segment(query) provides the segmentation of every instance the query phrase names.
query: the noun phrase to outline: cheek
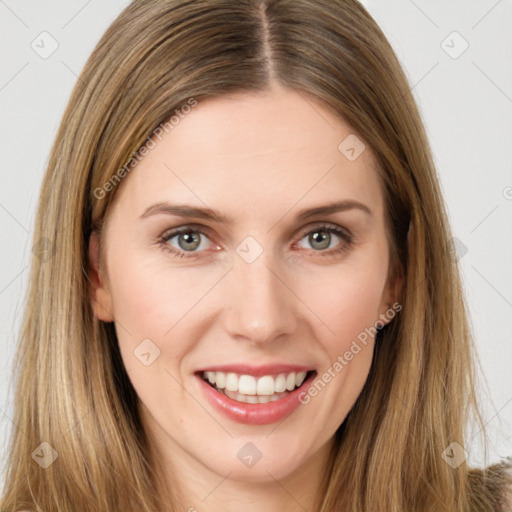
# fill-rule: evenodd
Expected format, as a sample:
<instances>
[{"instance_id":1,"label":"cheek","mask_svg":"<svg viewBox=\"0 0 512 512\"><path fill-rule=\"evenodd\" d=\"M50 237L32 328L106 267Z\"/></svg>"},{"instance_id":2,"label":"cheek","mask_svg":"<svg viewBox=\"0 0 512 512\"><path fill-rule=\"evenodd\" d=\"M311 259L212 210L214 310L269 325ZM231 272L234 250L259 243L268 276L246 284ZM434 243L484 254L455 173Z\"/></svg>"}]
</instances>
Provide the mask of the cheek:
<instances>
[{"instance_id":1,"label":"cheek","mask_svg":"<svg viewBox=\"0 0 512 512\"><path fill-rule=\"evenodd\" d=\"M142 367L134 356L142 342L148 339L155 344L160 352L157 359L150 366L151 370L179 369L183 359L197 341L204 334L202 330L206 324L204 306L208 301L204 299L223 273L224 269L213 270L209 266L184 267L179 269L175 263L170 263L167 254L163 251L142 251L135 247L125 248L112 256L109 271L111 285L113 309L120 349L126 368L135 382L141 374L145 383L149 385L159 374Z\"/></svg>"},{"instance_id":2,"label":"cheek","mask_svg":"<svg viewBox=\"0 0 512 512\"><path fill-rule=\"evenodd\" d=\"M191 280L192 273L172 271L161 261L166 259L139 254L134 250L125 249L123 257L112 256L112 262L117 258L118 264L109 267L113 307L117 336L122 359L129 377L139 397L152 410L167 401L169 394L179 396L181 391L169 374L179 379L180 362L190 347L191 334L180 336L180 329L188 323L180 319L188 319L187 312L197 301L197 288Z\"/></svg>"},{"instance_id":3,"label":"cheek","mask_svg":"<svg viewBox=\"0 0 512 512\"><path fill-rule=\"evenodd\" d=\"M387 259L380 261L375 257L363 263L318 270L310 275L304 284L300 296L305 297L305 301L321 322L321 331L323 335L318 335L331 357L344 352L354 339L371 327L375 327L382 306L383 294L387 273Z\"/></svg>"},{"instance_id":4,"label":"cheek","mask_svg":"<svg viewBox=\"0 0 512 512\"><path fill-rule=\"evenodd\" d=\"M382 294L387 274L387 261L375 261L371 264L340 267L339 271L321 276L317 272L311 277L308 300L315 305L313 310L321 320L315 336L326 357L317 377L317 383L310 390L309 396L304 397L304 403L311 401L321 410L321 403L328 404L329 414L324 423L334 430L341 424L359 396L369 375L373 353L376 322L379 318L379 312L382 300ZM315 282L323 287L310 287ZM323 396L319 401L315 402L317 396Z\"/></svg>"},{"instance_id":5,"label":"cheek","mask_svg":"<svg viewBox=\"0 0 512 512\"><path fill-rule=\"evenodd\" d=\"M117 322L124 323L134 331L145 336L153 336L160 337L171 328L177 317L182 316L185 312L189 301L188 297L194 295L194 287L191 281L190 273L173 271L165 266L165 259L161 254L149 257L129 249L109 273L112 277L112 293L114 314Z\"/></svg>"}]
</instances>

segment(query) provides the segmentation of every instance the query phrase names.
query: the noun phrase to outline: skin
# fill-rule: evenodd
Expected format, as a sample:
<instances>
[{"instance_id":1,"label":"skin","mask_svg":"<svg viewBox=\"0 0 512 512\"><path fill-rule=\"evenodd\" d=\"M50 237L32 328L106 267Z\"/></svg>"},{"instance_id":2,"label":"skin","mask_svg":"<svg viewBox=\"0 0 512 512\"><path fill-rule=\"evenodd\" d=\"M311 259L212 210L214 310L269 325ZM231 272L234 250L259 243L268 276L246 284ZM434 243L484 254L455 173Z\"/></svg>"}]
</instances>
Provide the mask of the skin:
<instances>
[{"instance_id":1,"label":"skin","mask_svg":"<svg viewBox=\"0 0 512 512\"><path fill-rule=\"evenodd\" d=\"M385 229L383 196L375 167L375 159L368 146L355 161L349 161L337 148L352 129L313 99L275 84L263 93L214 98L200 103L169 134L165 135L124 180L109 215L101 240L94 233L90 243L92 303L96 317L115 324L124 365L140 400L140 412L162 480L178 491L182 509L206 512L233 510L278 512L317 509L317 491L335 433L360 394L369 373L373 349L373 339L313 398L279 424L254 426L239 424L220 415L204 398L193 372L210 364L291 362L315 367L321 376L367 327L388 322L382 317L396 299L396 283L388 282L389 250ZM151 205L161 202L209 207L232 219L225 223L159 213L140 218ZM158 240L167 230L193 224L207 231L200 245L182 259L165 250L166 245L180 251L178 235L164 243ZM371 214L355 209L297 220L299 211L350 198L369 207ZM307 234L324 224L351 231L353 244L332 233L327 248ZM148 337L160 350L160 356L147 367L134 356L133 350ZM253 263L248 263L235 252L238 245L250 234L264 250ZM253 467L245 467L236 454L248 441L257 446L263 456ZM334 250L344 246L346 250L335 255Z\"/></svg>"}]
</instances>

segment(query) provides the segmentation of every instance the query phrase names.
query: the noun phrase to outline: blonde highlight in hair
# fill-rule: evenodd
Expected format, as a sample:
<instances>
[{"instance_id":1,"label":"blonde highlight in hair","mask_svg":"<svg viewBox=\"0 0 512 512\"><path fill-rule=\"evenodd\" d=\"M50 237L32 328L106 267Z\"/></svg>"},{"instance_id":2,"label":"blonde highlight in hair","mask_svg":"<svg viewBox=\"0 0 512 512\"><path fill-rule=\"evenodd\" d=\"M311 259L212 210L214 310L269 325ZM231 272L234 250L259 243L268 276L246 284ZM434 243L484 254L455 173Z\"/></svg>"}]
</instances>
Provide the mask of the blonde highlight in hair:
<instances>
[{"instance_id":1,"label":"blonde highlight in hair","mask_svg":"<svg viewBox=\"0 0 512 512\"><path fill-rule=\"evenodd\" d=\"M199 102L215 96L264 91L275 81L319 102L344 119L375 153L386 202L388 227L394 263L391 278L403 277L402 312L378 334L371 371L361 395L336 434L336 447L323 477L321 512L348 510L355 512L492 512L504 507L506 486L512 484L504 463L484 470L471 469L464 463L454 469L440 455L451 442L466 445L465 429L471 410L483 429L475 393L474 352L457 264L452 255L450 229L426 135L406 78L384 34L364 8L355 0L177 1L140 0L129 5L110 26L88 60L74 88L53 147L43 183L35 226L35 240L48 239L55 249L52 258L32 261L27 301L16 359L15 425L1 510L76 511L132 510L154 512L164 509L157 492L158 479L137 410L137 397L123 367L113 324L98 321L91 310L88 277L88 241L93 230L100 230L123 180L104 188L157 128L192 98ZM47 442L58 452L58 459L44 471L30 455L41 442Z\"/></svg>"}]
</instances>

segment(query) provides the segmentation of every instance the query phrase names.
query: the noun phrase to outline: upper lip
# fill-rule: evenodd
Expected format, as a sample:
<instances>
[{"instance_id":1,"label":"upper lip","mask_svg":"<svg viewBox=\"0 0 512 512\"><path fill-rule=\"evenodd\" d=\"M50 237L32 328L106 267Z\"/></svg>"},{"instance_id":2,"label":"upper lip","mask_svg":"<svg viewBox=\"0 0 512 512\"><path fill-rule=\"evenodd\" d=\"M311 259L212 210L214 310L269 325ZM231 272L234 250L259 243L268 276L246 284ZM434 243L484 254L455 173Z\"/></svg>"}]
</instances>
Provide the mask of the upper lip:
<instances>
[{"instance_id":1,"label":"upper lip","mask_svg":"<svg viewBox=\"0 0 512 512\"><path fill-rule=\"evenodd\" d=\"M268 364L259 366L255 366L244 364L232 364L216 365L207 367L197 370L197 373L208 372L214 372L235 373L241 375L251 375L257 377L267 375L272 375L284 373L300 372L304 371L305 372L313 371L315 369L308 366L283 363L276 363L272 364Z\"/></svg>"}]
</instances>

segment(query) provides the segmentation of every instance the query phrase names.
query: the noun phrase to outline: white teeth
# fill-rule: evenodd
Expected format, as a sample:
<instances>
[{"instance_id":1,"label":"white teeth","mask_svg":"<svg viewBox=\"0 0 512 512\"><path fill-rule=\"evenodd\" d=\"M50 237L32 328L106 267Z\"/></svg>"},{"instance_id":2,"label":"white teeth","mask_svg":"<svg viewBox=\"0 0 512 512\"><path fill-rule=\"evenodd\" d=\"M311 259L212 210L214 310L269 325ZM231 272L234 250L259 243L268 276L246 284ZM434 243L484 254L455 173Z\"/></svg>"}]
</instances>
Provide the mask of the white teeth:
<instances>
[{"instance_id":1,"label":"white teeth","mask_svg":"<svg viewBox=\"0 0 512 512\"><path fill-rule=\"evenodd\" d=\"M304 381L307 374L307 372L298 372L296 376L296 386L301 386Z\"/></svg>"},{"instance_id":2,"label":"white teeth","mask_svg":"<svg viewBox=\"0 0 512 512\"><path fill-rule=\"evenodd\" d=\"M213 372L203 372L203 378L220 389L224 389L230 392L237 392L246 396L271 397L270 401L274 400L273 395L288 391L292 391L297 387L301 386L305 379L307 372L294 372L287 374L282 373L275 376L271 375L267 375L257 378L250 375L239 375L235 373ZM258 403L257 401L249 403ZM264 401L259 403L267 403Z\"/></svg>"},{"instance_id":3,"label":"white teeth","mask_svg":"<svg viewBox=\"0 0 512 512\"><path fill-rule=\"evenodd\" d=\"M248 395L256 395L257 387L256 381L255 377L248 375L241 375L239 379L238 387L238 391L243 394Z\"/></svg>"},{"instance_id":4,"label":"white teeth","mask_svg":"<svg viewBox=\"0 0 512 512\"><path fill-rule=\"evenodd\" d=\"M259 378L257 384L257 395L265 395L269 396L274 394L274 379L270 376L264 376Z\"/></svg>"},{"instance_id":5,"label":"white teeth","mask_svg":"<svg viewBox=\"0 0 512 512\"><path fill-rule=\"evenodd\" d=\"M237 391L238 389L238 376L234 373L228 373L225 378L225 388L230 391ZM220 373L219 371L218 374Z\"/></svg>"},{"instance_id":6,"label":"white teeth","mask_svg":"<svg viewBox=\"0 0 512 512\"><path fill-rule=\"evenodd\" d=\"M296 374L294 373L290 373L292 374L289 374L286 380L286 386L287 390L292 391L295 387L295 380Z\"/></svg>"},{"instance_id":7,"label":"white teeth","mask_svg":"<svg viewBox=\"0 0 512 512\"><path fill-rule=\"evenodd\" d=\"M234 400L244 403L258 403L262 404L281 399L288 394L288 392L282 393L277 393L270 396L249 395L245 395L241 393L230 391L225 389L223 390L217 390L221 393L225 395Z\"/></svg>"},{"instance_id":8,"label":"white teeth","mask_svg":"<svg viewBox=\"0 0 512 512\"><path fill-rule=\"evenodd\" d=\"M284 374L279 374L277 378L275 380L274 387L276 392L284 392L286 389L286 375Z\"/></svg>"},{"instance_id":9,"label":"white teeth","mask_svg":"<svg viewBox=\"0 0 512 512\"><path fill-rule=\"evenodd\" d=\"M216 372L215 375L215 384L216 384L218 388L222 389L226 387L226 374L222 372Z\"/></svg>"}]
</instances>

